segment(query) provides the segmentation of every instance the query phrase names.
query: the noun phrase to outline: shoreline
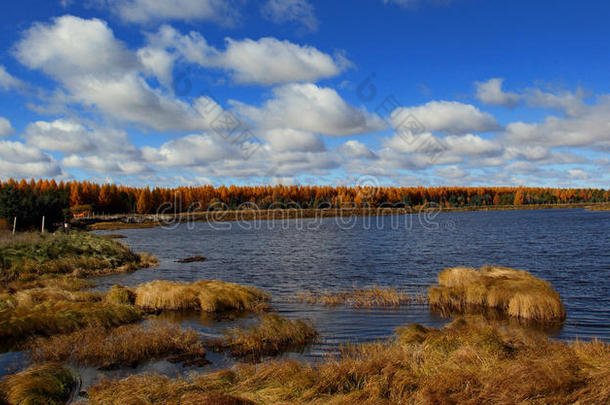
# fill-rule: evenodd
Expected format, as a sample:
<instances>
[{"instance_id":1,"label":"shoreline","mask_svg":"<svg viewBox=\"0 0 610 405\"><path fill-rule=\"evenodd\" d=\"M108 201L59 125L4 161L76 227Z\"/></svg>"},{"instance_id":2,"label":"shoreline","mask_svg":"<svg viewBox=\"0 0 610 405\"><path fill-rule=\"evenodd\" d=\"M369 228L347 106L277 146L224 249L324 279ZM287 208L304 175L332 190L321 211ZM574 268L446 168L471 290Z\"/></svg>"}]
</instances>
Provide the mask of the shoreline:
<instances>
[{"instance_id":1,"label":"shoreline","mask_svg":"<svg viewBox=\"0 0 610 405\"><path fill-rule=\"evenodd\" d=\"M459 212L500 211L554 209L571 209L582 208L588 211L602 212L610 210L605 203L592 204L588 203L572 203L570 204L542 204L491 206L453 207L447 208L422 206L399 208L384 207L372 208L339 208L311 209L260 209L213 211L155 215L147 214L126 214L104 215L72 220L73 226L91 231L100 230L113 230L147 228L185 222L230 222L260 220L275 220L319 218L356 217L366 217L389 216L429 213Z\"/></svg>"}]
</instances>

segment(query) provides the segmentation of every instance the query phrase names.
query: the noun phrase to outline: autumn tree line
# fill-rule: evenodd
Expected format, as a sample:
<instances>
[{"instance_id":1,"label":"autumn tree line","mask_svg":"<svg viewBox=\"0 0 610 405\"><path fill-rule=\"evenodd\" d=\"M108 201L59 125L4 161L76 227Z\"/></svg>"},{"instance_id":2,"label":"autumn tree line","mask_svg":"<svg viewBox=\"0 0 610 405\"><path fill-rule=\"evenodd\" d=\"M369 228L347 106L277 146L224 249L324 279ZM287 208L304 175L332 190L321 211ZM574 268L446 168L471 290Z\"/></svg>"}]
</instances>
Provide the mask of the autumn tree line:
<instances>
[{"instance_id":1,"label":"autumn tree line","mask_svg":"<svg viewBox=\"0 0 610 405\"><path fill-rule=\"evenodd\" d=\"M0 216L6 226L16 215L19 219L19 228L36 227L44 214L49 224L62 222L74 215L93 212L110 214L125 213L153 214L160 212L178 212L235 209L246 206L262 209L285 208L324 208L343 207L347 204L360 207L414 207L437 204L443 207L463 207L511 205L588 203L610 202L610 191L602 189L576 189L512 187L364 187L299 185L253 186L206 186L163 188L135 187L87 182L44 180L10 180L0 183Z\"/></svg>"}]
</instances>

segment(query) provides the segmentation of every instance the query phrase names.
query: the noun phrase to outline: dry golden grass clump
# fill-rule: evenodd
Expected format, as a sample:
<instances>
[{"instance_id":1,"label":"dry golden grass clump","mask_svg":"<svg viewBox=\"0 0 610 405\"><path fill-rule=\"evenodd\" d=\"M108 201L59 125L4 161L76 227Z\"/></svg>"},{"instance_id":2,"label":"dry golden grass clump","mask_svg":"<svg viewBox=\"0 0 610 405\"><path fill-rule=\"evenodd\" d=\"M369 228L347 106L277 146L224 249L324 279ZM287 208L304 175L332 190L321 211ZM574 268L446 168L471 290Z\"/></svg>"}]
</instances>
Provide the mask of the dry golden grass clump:
<instances>
[{"instance_id":1,"label":"dry golden grass clump","mask_svg":"<svg viewBox=\"0 0 610 405\"><path fill-rule=\"evenodd\" d=\"M71 392L77 384L75 378L69 369L59 364L49 363L50 364L37 365L30 368L17 374L5 377L0 384L0 404L4 400L7 404L14 405L64 405L70 398Z\"/></svg>"},{"instance_id":2,"label":"dry golden grass clump","mask_svg":"<svg viewBox=\"0 0 610 405\"><path fill-rule=\"evenodd\" d=\"M179 403L185 393L199 391L239 396L260 404L375 404L379 405L416 404L428 405L437 404L603 404L610 403L610 345L598 341L567 343L552 340L540 333L520 328L511 328L499 323L490 323L481 317L459 319L441 330L409 325L398 330L398 337L391 341L357 346L344 350L340 356L315 365L289 360L252 365L242 365L229 370L194 377L191 382L151 376L106 381L88 391L92 404L134 403L128 398L138 398L139 403Z\"/></svg>"},{"instance_id":3,"label":"dry golden grass clump","mask_svg":"<svg viewBox=\"0 0 610 405\"><path fill-rule=\"evenodd\" d=\"M135 293L132 289L118 285L115 285L109 289L103 299L105 303L117 304L134 305L136 296Z\"/></svg>"},{"instance_id":4,"label":"dry golden grass clump","mask_svg":"<svg viewBox=\"0 0 610 405\"><path fill-rule=\"evenodd\" d=\"M201 388L182 379L173 380L165 376L142 374L128 377L121 380L105 380L88 391L89 400L86 404L97 405L136 405L147 404L170 405L256 405L254 402L234 396Z\"/></svg>"},{"instance_id":5,"label":"dry golden grass clump","mask_svg":"<svg viewBox=\"0 0 610 405\"><path fill-rule=\"evenodd\" d=\"M60 333L68 333L81 328L90 327L102 327L107 328L137 321L143 317L140 310L132 306L126 305L119 305L97 302L50 301L25 305L18 305L13 296L3 295L0 299L0 339L17 339L35 335L50 335Z\"/></svg>"},{"instance_id":6,"label":"dry golden grass clump","mask_svg":"<svg viewBox=\"0 0 610 405\"><path fill-rule=\"evenodd\" d=\"M34 288L17 291L13 296L17 306L31 307L44 302L55 301L86 302L98 302L102 300L104 294L88 291L72 291L66 290L56 287L47 287L43 288Z\"/></svg>"},{"instance_id":7,"label":"dry golden grass clump","mask_svg":"<svg viewBox=\"0 0 610 405\"><path fill-rule=\"evenodd\" d=\"M93 366L109 368L135 364L149 359L170 356L179 356L190 361L199 360L205 360L205 350L197 333L191 329L183 329L177 325L160 321L154 321L140 325L126 325L110 330L100 327L93 327L84 329L68 334L55 336L48 338L37 338L31 341L29 345L31 357L37 362L44 362L48 361L59 362L71 361L86 366Z\"/></svg>"},{"instance_id":8,"label":"dry golden grass clump","mask_svg":"<svg viewBox=\"0 0 610 405\"><path fill-rule=\"evenodd\" d=\"M302 292L297 294L297 301L304 302L310 304L320 304L328 306L346 305L351 307L358 308L391 307L397 307L415 302L425 302L425 297L421 296L414 296L398 290L395 288L387 288L376 286L369 288L359 289L337 292L332 292L328 291L320 293Z\"/></svg>"},{"instance_id":9,"label":"dry golden grass clump","mask_svg":"<svg viewBox=\"0 0 610 405\"><path fill-rule=\"evenodd\" d=\"M466 267L457 267L444 270L439 276L439 286L431 287L427 293L431 307L443 310L453 310L463 312L473 308L495 308L513 317L527 320L540 321L557 321L565 319L566 313L559 294L554 291L550 283L535 277L526 271L494 266L485 266L479 270Z\"/></svg>"},{"instance_id":10,"label":"dry golden grass clump","mask_svg":"<svg viewBox=\"0 0 610 405\"><path fill-rule=\"evenodd\" d=\"M155 281L139 286L135 290L135 305L148 310L194 310L208 312L216 312L234 310L260 311L266 307L265 301L269 299L268 295L262 291L255 288L242 286L236 284L217 281L200 281L193 283L184 283L168 281Z\"/></svg>"},{"instance_id":11,"label":"dry golden grass clump","mask_svg":"<svg viewBox=\"0 0 610 405\"><path fill-rule=\"evenodd\" d=\"M224 348L230 349L232 355L241 357L246 356L256 360L260 359L263 356L269 356L278 354L291 349L299 349L313 342L318 337L318 333L310 322L299 320L291 320L276 314L264 314L261 320L258 324L246 329L234 328L229 330L226 334L225 338L217 341L211 345L217 349Z\"/></svg>"}]
</instances>

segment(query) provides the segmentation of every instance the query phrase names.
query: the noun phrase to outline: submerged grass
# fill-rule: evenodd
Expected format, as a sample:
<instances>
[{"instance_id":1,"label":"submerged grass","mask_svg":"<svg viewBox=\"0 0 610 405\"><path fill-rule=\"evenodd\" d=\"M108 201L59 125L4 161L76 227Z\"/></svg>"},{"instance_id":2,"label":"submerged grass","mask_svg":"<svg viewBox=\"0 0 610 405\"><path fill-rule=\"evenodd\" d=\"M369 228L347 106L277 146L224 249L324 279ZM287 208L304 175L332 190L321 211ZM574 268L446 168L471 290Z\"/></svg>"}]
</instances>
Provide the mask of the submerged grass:
<instances>
[{"instance_id":1,"label":"submerged grass","mask_svg":"<svg viewBox=\"0 0 610 405\"><path fill-rule=\"evenodd\" d=\"M259 289L218 281L200 281L193 283L185 283L166 281L155 281L139 286L135 290L135 305L148 310L194 310L208 312L216 312L234 310L260 311L267 308L266 302L270 297Z\"/></svg>"},{"instance_id":2,"label":"submerged grass","mask_svg":"<svg viewBox=\"0 0 610 405\"><path fill-rule=\"evenodd\" d=\"M69 369L59 364L51 363L38 365L17 374L5 377L0 384L0 404L4 401L8 404L13 405L57 405L64 404L70 399L70 395L76 384L76 379Z\"/></svg>"},{"instance_id":3,"label":"submerged grass","mask_svg":"<svg viewBox=\"0 0 610 405\"><path fill-rule=\"evenodd\" d=\"M276 314L264 314L258 324L246 329L234 328L229 330L224 338L212 343L214 349L228 348L233 356L242 357L248 357L254 360L258 360L265 356L276 355L288 350L302 348L318 339L318 333L310 322L299 320L291 320Z\"/></svg>"},{"instance_id":4,"label":"submerged grass","mask_svg":"<svg viewBox=\"0 0 610 405\"><path fill-rule=\"evenodd\" d=\"M57 362L72 361L84 366L93 366L105 368L110 368L128 365L132 366L144 360L169 356L179 356L190 361L199 360L205 360L205 350L197 333L190 329L183 329L177 325L160 321L154 321L141 325L126 325L110 330L100 327L93 327L77 331L70 334L60 335L47 338L35 338L28 345L32 359L38 362L52 361Z\"/></svg>"},{"instance_id":5,"label":"submerged grass","mask_svg":"<svg viewBox=\"0 0 610 405\"><path fill-rule=\"evenodd\" d=\"M401 291L395 288L390 288L374 286L370 288L359 289L337 292L332 292L328 291L320 293L303 292L297 293L297 301L312 304L321 304L327 306L345 305L350 307L359 308L390 307L397 307L415 302L424 303L426 297L418 295L414 296Z\"/></svg>"},{"instance_id":6,"label":"submerged grass","mask_svg":"<svg viewBox=\"0 0 610 405\"><path fill-rule=\"evenodd\" d=\"M89 390L90 404L124 404L147 403L163 404L194 403L182 400L189 394L198 393L239 396L259 404L372 404L383 405L406 404L476 404L483 403L524 404L601 404L610 402L610 345L598 341L565 343L549 339L545 335L520 328L509 328L497 323L490 323L480 317L459 319L443 329L433 329L415 325L399 329L397 338L391 341L346 348L340 356L315 365L289 360L252 365L242 365L229 370L194 377L191 382L150 375L130 377L122 380L107 380Z\"/></svg>"},{"instance_id":7,"label":"submerged grass","mask_svg":"<svg viewBox=\"0 0 610 405\"><path fill-rule=\"evenodd\" d=\"M479 270L466 267L459 267L447 269L439 274L439 286L431 287L428 292L429 302L432 307L441 310L465 312L472 308L483 307L495 308L502 311L510 316L522 319L536 321L555 321L565 319L566 313L558 293L554 291L550 283L535 277L526 271L494 266L485 266Z\"/></svg>"}]
</instances>

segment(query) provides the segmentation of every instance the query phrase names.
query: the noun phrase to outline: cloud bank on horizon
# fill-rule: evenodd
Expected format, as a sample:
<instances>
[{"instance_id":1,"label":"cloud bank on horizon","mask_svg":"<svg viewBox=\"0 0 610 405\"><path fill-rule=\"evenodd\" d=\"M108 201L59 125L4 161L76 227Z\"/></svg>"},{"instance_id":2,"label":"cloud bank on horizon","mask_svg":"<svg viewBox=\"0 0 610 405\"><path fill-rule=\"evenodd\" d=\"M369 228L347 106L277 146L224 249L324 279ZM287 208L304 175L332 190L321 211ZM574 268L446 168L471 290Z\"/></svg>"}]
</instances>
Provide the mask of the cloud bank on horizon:
<instances>
[{"instance_id":1,"label":"cloud bank on horizon","mask_svg":"<svg viewBox=\"0 0 610 405\"><path fill-rule=\"evenodd\" d=\"M590 30L536 20L536 16L549 10L520 1L496 7L480 0L462 1L371 0L354 2L350 7L309 0L269 0L258 2L207 0L95 0L82 5L66 0L42 7L36 18L30 19L27 6L11 5L2 22L14 31L0 45L0 178L88 179L138 185L303 183L356 185L361 178L375 177L380 185L528 185L610 188L610 91L607 76L610 54L599 52L599 45L610 28L589 20ZM490 27L486 20L527 9L532 15L521 31L505 32L509 18ZM547 33L554 31L560 37L578 29L577 43L555 46ZM599 15L600 4L585 2L580 12ZM570 18L561 0L554 12L565 20ZM524 44L520 35L532 35Z\"/></svg>"}]
</instances>

